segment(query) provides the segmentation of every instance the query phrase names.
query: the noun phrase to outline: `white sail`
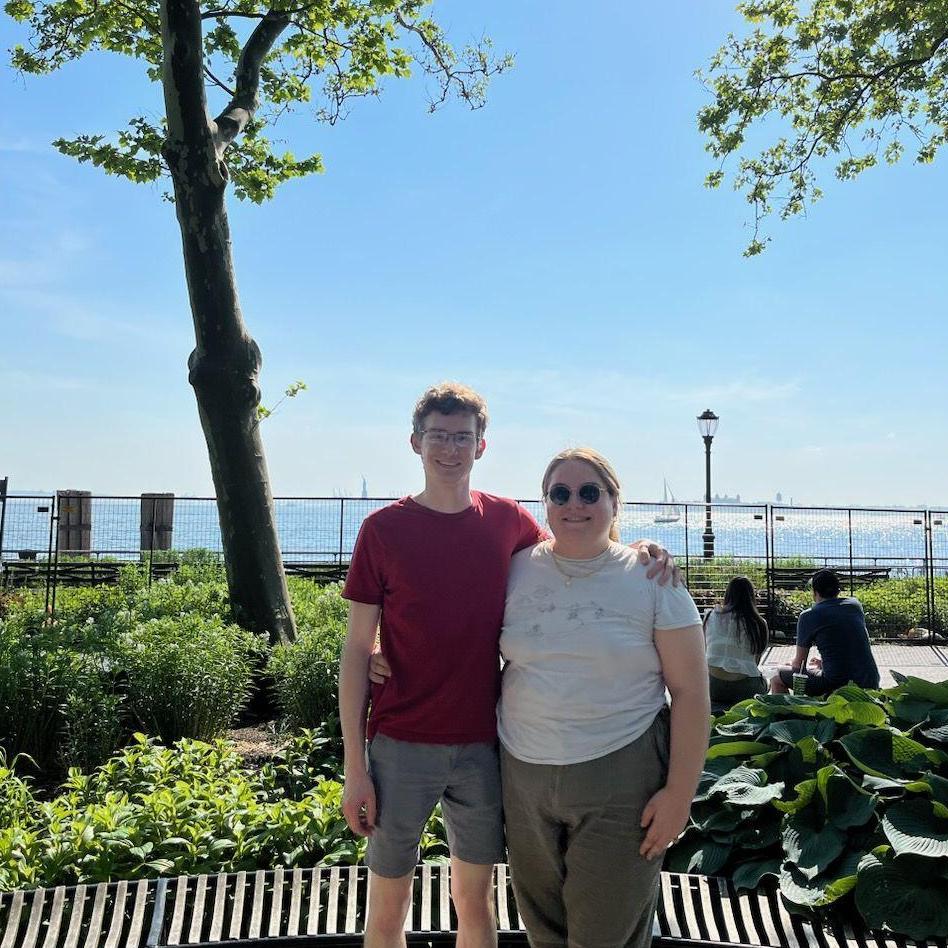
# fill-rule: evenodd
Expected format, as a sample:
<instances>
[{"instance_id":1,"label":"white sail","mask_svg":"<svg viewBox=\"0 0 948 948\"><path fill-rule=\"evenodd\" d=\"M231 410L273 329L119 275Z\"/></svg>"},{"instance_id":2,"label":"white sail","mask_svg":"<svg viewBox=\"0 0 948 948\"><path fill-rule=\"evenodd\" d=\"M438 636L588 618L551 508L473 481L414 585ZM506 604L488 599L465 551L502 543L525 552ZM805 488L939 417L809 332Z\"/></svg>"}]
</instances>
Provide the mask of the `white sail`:
<instances>
[{"instance_id":1,"label":"white sail","mask_svg":"<svg viewBox=\"0 0 948 948\"><path fill-rule=\"evenodd\" d=\"M668 487L667 481L663 476L663 504L665 505L661 513L657 514L654 518L654 523L671 523L678 522L681 518L680 510L675 500L673 492Z\"/></svg>"}]
</instances>

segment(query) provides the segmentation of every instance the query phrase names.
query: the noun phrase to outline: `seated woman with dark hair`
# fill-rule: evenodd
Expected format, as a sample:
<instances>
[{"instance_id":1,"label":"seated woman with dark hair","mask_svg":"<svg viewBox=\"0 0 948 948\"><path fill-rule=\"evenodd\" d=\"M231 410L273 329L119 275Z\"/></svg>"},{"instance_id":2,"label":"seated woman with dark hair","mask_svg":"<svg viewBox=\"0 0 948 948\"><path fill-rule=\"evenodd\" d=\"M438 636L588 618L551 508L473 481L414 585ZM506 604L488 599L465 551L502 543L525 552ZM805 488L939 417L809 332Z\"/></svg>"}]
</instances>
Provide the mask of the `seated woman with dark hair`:
<instances>
[{"instance_id":1,"label":"seated woman with dark hair","mask_svg":"<svg viewBox=\"0 0 948 948\"><path fill-rule=\"evenodd\" d=\"M707 611L704 618L710 697L714 704L730 706L744 699L767 692L767 683L759 671L758 664L768 641L768 626L756 607L754 586L747 576L737 576L730 581L726 590L723 603Z\"/></svg>"}]
</instances>

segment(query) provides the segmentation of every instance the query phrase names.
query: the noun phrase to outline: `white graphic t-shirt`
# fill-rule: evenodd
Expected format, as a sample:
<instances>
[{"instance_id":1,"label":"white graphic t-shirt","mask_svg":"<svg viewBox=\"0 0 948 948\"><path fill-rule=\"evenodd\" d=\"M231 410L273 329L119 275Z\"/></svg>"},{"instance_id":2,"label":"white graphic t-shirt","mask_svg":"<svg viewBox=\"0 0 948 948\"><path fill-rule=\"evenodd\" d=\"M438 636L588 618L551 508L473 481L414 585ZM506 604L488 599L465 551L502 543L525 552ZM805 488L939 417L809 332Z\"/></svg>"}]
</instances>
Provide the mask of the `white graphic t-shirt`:
<instances>
[{"instance_id":1,"label":"white graphic t-shirt","mask_svg":"<svg viewBox=\"0 0 948 948\"><path fill-rule=\"evenodd\" d=\"M700 625L700 617L691 596L683 586L661 585L645 576L647 567L637 562L636 550L614 543L595 561L554 559L548 541L517 553L512 560L500 648L505 662L498 713L498 731L501 742L512 755L528 763L567 764L596 759L629 744L645 732L666 701L659 657L654 644L654 631ZM694 674L704 676L708 673L702 666Z\"/></svg>"}]
</instances>

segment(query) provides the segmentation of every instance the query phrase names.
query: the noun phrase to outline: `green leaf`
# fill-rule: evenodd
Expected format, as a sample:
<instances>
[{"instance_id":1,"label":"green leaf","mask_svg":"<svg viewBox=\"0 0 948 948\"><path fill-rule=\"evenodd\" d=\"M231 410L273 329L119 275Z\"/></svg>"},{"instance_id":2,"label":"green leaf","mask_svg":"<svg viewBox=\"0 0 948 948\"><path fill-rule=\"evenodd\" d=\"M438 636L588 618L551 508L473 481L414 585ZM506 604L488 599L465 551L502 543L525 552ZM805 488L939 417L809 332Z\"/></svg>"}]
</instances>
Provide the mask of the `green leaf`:
<instances>
[{"instance_id":1,"label":"green leaf","mask_svg":"<svg viewBox=\"0 0 948 948\"><path fill-rule=\"evenodd\" d=\"M772 857L767 859L742 862L733 873L731 880L736 889L757 889L764 878L771 876L775 877L779 876L782 859L778 857Z\"/></svg>"},{"instance_id":2,"label":"green leaf","mask_svg":"<svg viewBox=\"0 0 948 948\"><path fill-rule=\"evenodd\" d=\"M709 796L722 795L730 804L748 806L760 806L780 797L783 791L783 784L771 784L765 771L741 766L736 768L718 780L709 790Z\"/></svg>"},{"instance_id":3,"label":"green leaf","mask_svg":"<svg viewBox=\"0 0 948 948\"><path fill-rule=\"evenodd\" d=\"M708 761L723 757L747 756L772 751L771 745L752 741L730 741L710 746L707 756Z\"/></svg>"},{"instance_id":4,"label":"green leaf","mask_svg":"<svg viewBox=\"0 0 948 948\"><path fill-rule=\"evenodd\" d=\"M733 849L730 845L719 843L695 833L690 835L686 834L667 851L664 864L667 871L711 875L715 875L726 863Z\"/></svg>"},{"instance_id":5,"label":"green leaf","mask_svg":"<svg viewBox=\"0 0 948 948\"><path fill-rule=\"evenodd\" d=\"M769 738L783 744L794 744L806 737L813 737L821 744L826 744L833 738L836 728L834 720L805 720L783 719L775 721L766 727L759 736L759 740Z\"/></svg>"},{"instance_id":6,"label":"green leaf","mask_svg":"<svg viewBox=\"0 0 948 948\"><path fill-rule=\"evenodd\" d=\"M857 882L856 865L851 863L850 869L840 876L830 872L809 878L789 862L782 867L779 878L780 893L791 903L810 909L820 908L832 904L854 889Z\"/></svg>"},{"instance_id":7,"label":"green leaf","mask_svg":"<svg viewBox=\"0 0 948 948\"><path fill-rule=\"evenodd\" d=\"M812 811L803 811L786 818L782 835L784 849L787 859L809 878L828 867L844 850L846 843L846 834L831 824L819 825L820 821L815 816Z\"/></svg>"},{"instance_id":8,"label":"green leaf","mask_svg":"<svg viewBox=\"0 0 948 948\"><path fill-rule=\"evenodd\" d=\"M831 765L821 769L817 776L817 786L824 803L827 819L840 830L865 825L874 813L877 798L859 787L838 767Z\"/></svg>"},{"instance_id":9,"label":"green leaf","mask_svg":"<svg viewBox=\"0 0 948 948\"><path fill-rule=\"evenodd\" d=\"M864 857L859 865L855 890L856 906L868 926L877 929L888 929L914 939L921 940L948 935L948 887L944 878L925 869L926 864L931 866L931 860L914 860L910 857L895 858L887 847L881 847Z\"/></svg>"},{"instance_id":10,"label":"green leaf","mask_svg":"<svg viewBox=\"0 0 948 948\"><path fill-rule=\"evenodd\" d=\"M838 740L854 764L866 773L876 776L886 776L896 778L904 778L917 775L930 766L928 751L924 746L900 733L884 728L864 728L844 736Z\"/></svg>"},{"instance_id":11,"label":"green leaf","mask_svg":"<svg viewBox=\"0 0 948 948\"><path fill-rule=\"evenodd\" d=\"M917 798L891 804L882 818L882 827L896 855L911 854L933 858L948 857L948 820L935 812L935 804L930 800Z\"/></svg>"}]
</instances>

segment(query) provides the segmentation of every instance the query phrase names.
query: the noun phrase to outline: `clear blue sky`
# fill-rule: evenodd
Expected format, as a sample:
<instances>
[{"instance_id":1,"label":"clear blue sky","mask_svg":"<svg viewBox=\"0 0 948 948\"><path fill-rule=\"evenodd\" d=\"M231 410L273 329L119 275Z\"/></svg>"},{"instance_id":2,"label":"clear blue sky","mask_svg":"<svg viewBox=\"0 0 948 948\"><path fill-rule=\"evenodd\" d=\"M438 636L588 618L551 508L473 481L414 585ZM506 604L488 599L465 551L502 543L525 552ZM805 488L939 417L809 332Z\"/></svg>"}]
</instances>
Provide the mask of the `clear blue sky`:
<instances>
[{"instance_id":1,"label":"clear blue sky","mask_svg":"<svg viewBox=\"0 0 948 948\"><path fill-rule=\"evenodd\" d=\"M679 498L703 494L703 450L694 418L709 406L722 417L714 448L714 488L749 500L793 497L795 503L942 504L948 502L945 425L948 269L945 265L945 155L932 166L881 167L846 185L824 175L825 198L803 219L770 224L774 242L762 258L743 259L751 209L729 187L707 192L702 181L710 166L694 116L708 95L692 75L740 22L731 2L678 0L656 5L601 2L593 19L567 3L451 0L434 9L457 43L487 33L517 56L516 68L493 83L486 109L472 113L455 104L429 116L423 78L389 85L381 100L357 103L348 121L332 129L302 117L282 123L277 132L297 154L321 150L327 174L289 183L263 208L230 202L235 261L245 317L264 354L263 389L269 405L293 379L304 379L310 388L263 425L275 494L359 492L363 473L374 496L417 489L421 470L406 444L412 402L427 385L443 378L461 378L486 394L492 413L488 450L475 472L476 485L498 493L535 497L545 460L566 444L591 443L615 461L630 499L660 498L663 473ZM0 469L14 488L83 488L99 492L210 492L210 470L185 367L192 340L176 220L158 187L132 185L60 156L48 144L56 135L119 129L132 114L160 114L160 94L130 62L100 55L39 79L3 73L0 118L0 381L4 398ZM5 49L21 35L4 19L0 39Z\"/></svg>"}]
</instances>

